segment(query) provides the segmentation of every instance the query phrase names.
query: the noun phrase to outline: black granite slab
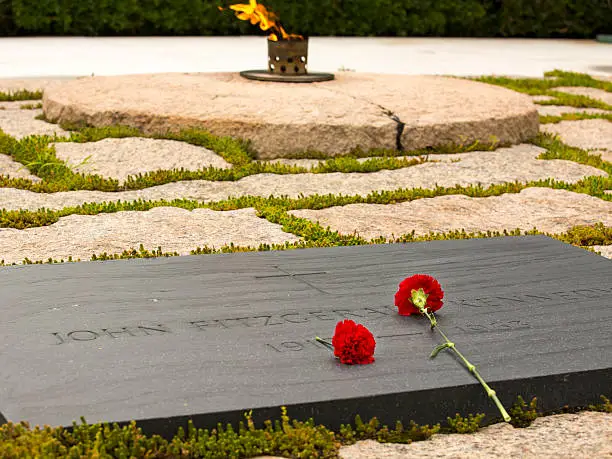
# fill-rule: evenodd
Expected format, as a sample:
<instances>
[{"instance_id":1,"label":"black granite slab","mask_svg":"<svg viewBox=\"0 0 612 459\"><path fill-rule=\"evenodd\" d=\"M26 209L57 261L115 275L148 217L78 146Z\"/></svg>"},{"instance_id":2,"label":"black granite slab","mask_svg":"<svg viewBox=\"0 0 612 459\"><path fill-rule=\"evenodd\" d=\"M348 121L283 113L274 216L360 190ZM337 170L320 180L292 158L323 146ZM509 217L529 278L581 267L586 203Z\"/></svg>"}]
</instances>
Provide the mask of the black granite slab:
<instances>
[{"instance_id":1,"label":"black granite slab","mask_svg":"<svg viewBox=\"0 0 612 459\"><path fill-rule=\"evenodd\" d=\"M377 416L389 424L396 420L439 421L457 412L497 412L478 384L447 351L432 361L427 357L439 338L422 319L398 316L392 302L398 283L409 274L428 273L437 277L446 291L446 304L439 314L439 323L509 407L517 395L538 396L543 410L595 402L612 387L612 261L545 237L523 237L187 257L1 268L0 275L0 411L2 418L36 424L67 425L83 416L90 422L139 420L145 431L171 435L191 417L201 427L240 420L245 411L253 408L256 421L278 416L284 404L294 418L310 417L331 427L352 421L357 413L366 418ZM377 338L376 363L364 366L342 366L312 338L316 335L330 338L337 320L350 318L368 326Z\"/></svg>"}]
</instances>

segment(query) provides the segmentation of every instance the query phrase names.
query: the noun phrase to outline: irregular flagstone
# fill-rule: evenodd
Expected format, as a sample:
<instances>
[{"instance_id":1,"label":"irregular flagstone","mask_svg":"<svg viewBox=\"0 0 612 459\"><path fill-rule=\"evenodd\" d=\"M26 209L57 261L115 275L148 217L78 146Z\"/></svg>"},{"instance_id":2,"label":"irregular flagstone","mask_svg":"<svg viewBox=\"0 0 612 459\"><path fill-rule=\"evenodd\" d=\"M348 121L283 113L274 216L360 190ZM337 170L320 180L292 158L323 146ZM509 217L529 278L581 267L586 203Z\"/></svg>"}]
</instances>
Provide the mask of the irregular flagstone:
<instances>
[{"instance_id":1,"label":"irregular flagstone","mask_svg":"<svg viewBox=\"0 0 612 459\"><path fill-rule=\"evenodd\" d=\"M504 143L519 143L534 137L538 130L538 114L529 97L500 87L467 80L434 76L383 75L340 72L333 81L303 85L246 80L235 73L181 74L162 74L83 78L45 91L43 102L46 118L58 122L84 123L95 126L123 124L139 128L148 133L198 127L219 136L231 136L250 140L253 149L263 160L312 150L337 155L356 149L396 148L400 137L402 148L410 149L454 143L490 142L493 137Z\"/></svg>"},{"instance_id":2,"label":"irregular flagstone","mask_svg":"<svg viewBox=\"0 0 612 459\"><path fill-rule=\"evenodd\" d=\"M59 85L74 79L67 77L65 78L33 78L11 79L0 79L0 92L11 93L22 90L37 91L43 91L48 88Z\"/></svg>"},{"instance_id":3,"label":"irregular flagstone","mask_svg":"<svg viewBox=\"0 0 612 459\"><path fill-rule=\"evenodd\" d=\"M539 459L543 458L558 459L582 459L612 457L612 414L597 412L583 412L576 414L563 414L538 418L528 428L515 428L509 424L501 423L486 427L473 434L436 434L430 440L404 444L380 443L370 440L360 442L340 449L340 457L344 459L363 459L378 458L393 459L416 458L422 459L455 458L488 459L493 457L506 458Z\"/></svg>"},{"instance_id":4,"label":"irregular flagstone","mask_svg":"<svg viewBox=\"0 0 612 459\"><path fill-rule=\"evenodd\" d=\"M612 105L612 92L608 92L601 89L586 87L558 87L553 90L557 91L575 95L581 95L597 99L607 104Z\"/></svg>"},{"instance_id":5,"label":"irregular flagstone","mask_svg":"<svg viewBox=\"0 0 612 459\"><path fill-rule=\"evenodd\" d=\"M418 236L433 232L437 233L463 229L468 232L513 230L517 228L526 231L536 228L541 231L551 233L561 233L576 225L586 225L601 222L608 226L612 225L612 202L586 195L563 190L557 190L546 188L527 188L519 193L483 198L473 198L463 195L442 196L389 205L369 204L353 204L318 210L306 209L291 211L293 215L307 219L345 234L357 233L368 240L381 236L391 238L414 231Z\"/></svg>"},{"instance_id":6,"label":"irregular flagstone","mask_svg":"<svg viewBox=\"0 0 612 459\"><path fill-rule=\"evenodd\" d=\"M612 149L612 122L604 119L584 119L586 120L567 121L563 121L553 124L546 124L541 126L542 131L558 135L565 144L584 149Z\"/></svg>"},{"instance_id":7,"label":"irregular flagstone","mask_svg":"<svg viewBox=\"0 0 612 459\"><path fill-rule=\"evenodd\" d=\"M366 195L375 191L389 191L404 188L423 188L432 189L437 186L450 187L457 185L468 186L474 184L488 185L519 181L524 182L549 178L574 183L587 176L608 176L603 170L564 160L536 160L543 149L532 145L521 145L492 151L461 154L461 162L426 163L402 169L365 173L294 174L290 175L262 174L250 176L234 182L192 181L176 182L141 190L120 192L76 191L45 194L0 187L0 208L33 210L43 207L54 209L79 205L86 202L122 201L172 199L189 199L205 201L216 201L239 196L286 196L293 197L321 194Z\"/></svg>"},{"instance_id":8,"label":"irregular flagstone","mask_svg":"<svg viewBox=\"0 0 612 459\"><path fill-rule=\"evenodd\" d=\"M41 102L40 100L28 100L24 101L18 101L0 102L0 110L22 110L22 106L26 105L30 105L30 104L35 106Z\"/></svg>"},{"instance_id":9,"label":"irregular flagstone","mask_svg":"<svg viewBox=\"0 0 612 459\"><path fill-rule=\"evenodd\" d=\"M256 247L265 243L272 244L299 241L298 237L282 231L281 227L256 216L255 210L251 208L223 212L206 209L196 209L192 211L173 207L160 207L144 212L121 212L89 216L75 215L64 217L53 225L22 230L8 228L0 229L0 257L7 263L19 263L26 257L33 261L52 258L56 260L67 260L69 256L86 261L94 254L106 253L113 254L136 248L141 244L147 249L155 249L161 247L164 252L177 252L182 255L189 254L193 248L206 246L218 248L227 244Z\"/></svg>"},{"instance_id":10,"label":"irregular flagstone","mask_svg":"<svg viewBox=\"0 0 612 459\"><path fill-rule=\"evenodd\" d=\"M555 98L551 96L545 95L536 95L534 96L530 96L531 100L535 102L540 102L554 100Z\"/></svg>"},{"instance_id":11,"label":"irregular flagstone","mask_svg":"<svg viewBox=\"0 0 612 459\"><path fill-rule=\"evenodd\" d=\"M40 120L34 118L41 114L43 110L37 109L33 110L0 110L0 129L10 135L19 139L31 135L65 135L67 133L57 125Z\"/></svg>"},{"instance_id":12,"label":"irregular flagstone","mask_svg":"<svg viewBox=\"0 0 612 459\"><path fill-rule=\"evenodd\" d=\"M62 142L54 144L58 157L72 166L74 171L83 173L98 174L105 177L116 179L122 182L130 175L135 175L158 170L169 170L174 169L197 170L211 166L218 168L228 168L232 166L214 152L208 149L183 142L168 140L131 137L118 139L107 138L96 142L82 143Z\"/></svg>"},{"instance_id":13,"label":"irregular flagstone","mask_svg":"<svg viewBox=\"0 0 612 459\"><path fill-rule=\"evenodd\" d=\"M30 173L28 169L22 164L13 160L11 157L5 154L0 154L0 175L1 175L13 178L23 178L31 180L36 182L41 180L40 178Z\"/></svg>"},{"instance_id":14,"label":"irregular flagstone","mask_svg":"<svg viewBox=\"0 0 612 459\"><path fill-rule=\"evenodd\" d=\"M607 258L612 259L612 245L608 245L606 246L594 246L590 247L593 248L596 252L600 252L602 256L603 256Z\"/></svg>"},{"instance_id":15,"label":"irregular flagstone","mask_svg":"<svg viewBox=\"0 0 612 459\"><path fill-rule=\"evenodd\" d=\"M564 114L573 113L601 114L612 114L612 111L602 110L604 109L588 108L582 108L567 106L545 105L538 105L537 108L539 114L545 116L560 116Z\"/></svg>"}]
</instances>

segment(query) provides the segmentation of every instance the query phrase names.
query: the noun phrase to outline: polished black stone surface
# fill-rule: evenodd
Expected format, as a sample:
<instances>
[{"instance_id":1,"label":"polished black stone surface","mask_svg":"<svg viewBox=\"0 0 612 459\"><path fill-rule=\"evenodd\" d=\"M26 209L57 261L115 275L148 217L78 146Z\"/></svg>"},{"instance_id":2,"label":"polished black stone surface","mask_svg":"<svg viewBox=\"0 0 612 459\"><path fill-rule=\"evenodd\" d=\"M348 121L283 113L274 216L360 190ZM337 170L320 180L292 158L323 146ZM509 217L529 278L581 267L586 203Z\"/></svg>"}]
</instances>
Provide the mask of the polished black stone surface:
<instances>
[{"instance_id":1,"label":"polished black stone surface","mask_svg":"<svg viewBox=\"0 0 612 459\"><path fill-rule=\"evenodd\" d=\"M309 418L332 427L352 421L357 413L366 418L377 416L385 423L413 419L420 423L441 421L457 412L498 414L480 386L448 351L429 361L429 353L440 340L421 318L398 316L392 301L399 282L410 274L427 273L438 278L446 292L445 305L439 312L439 322L458 348L474 363L508 408L517 396L538 397L543 410L592 403L612 388L612 261L589 252L540 236L300 250L277 252L179 257L175 258L11 267L0 269L0 419L66 426L83 416L90 422L139 420L144 430L170 436L190 418L201 428L240 420L244 412L253 408L256 421L279 416L281 406L288 406L291 417ZM343 366L328 351L313 340L316 335L331 338L336 322L346 317L367 325L377 338L376 363L363 366Z\"/></svg>"}]
</instances>

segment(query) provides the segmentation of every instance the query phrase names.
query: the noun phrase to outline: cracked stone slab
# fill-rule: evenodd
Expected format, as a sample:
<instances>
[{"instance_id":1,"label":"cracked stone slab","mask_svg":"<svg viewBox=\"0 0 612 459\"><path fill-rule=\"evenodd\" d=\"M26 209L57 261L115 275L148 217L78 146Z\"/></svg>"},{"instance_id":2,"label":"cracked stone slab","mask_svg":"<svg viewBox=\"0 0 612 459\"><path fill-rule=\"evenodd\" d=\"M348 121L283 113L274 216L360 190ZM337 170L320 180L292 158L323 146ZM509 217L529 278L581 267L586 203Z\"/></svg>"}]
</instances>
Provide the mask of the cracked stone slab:
<instances>
[{"instance_id":1,"label":"cracked stone slab","mask_svg":"<svg viewBox=\"0 0 612 459\"><path fill-rule=\"evenodd\" d=\"M601 89L586 87L558 87L553 90L569 94L586 96L595 99L597 99L607 104L612 105L612 92L608 92Z\"/></svg>"},{"instance_id":2,"label":"cracked stone slab","mask_svg":"<svg viewBox=\"0 0 612 459\"><path fill-rule=\"evenodd\" d=\"M232 166L214 152L208 149L183 142L169 140L132 137L133 138L105 139L96 142L80 143L64 142L54 143L57 157L65 161L72 166L74 171L83 173L96 174L124 182L128 176L147 173L158 170L170 170L175 169L196 170L212 166L218 168L228 168Z\"/></svg>"},{"instance_id":3,"label":"cracked stone slab","mask_svg":"<svg viewBox=\"0 0 612 459\"><path fill-rule=\"evenodd\" d=\"M612 226L612 202L607 201L584 194L546 188L526 188L519 193L483 198L473 198L463 195L442 196L389 205L371 204L353 204L318 210L306 209L291 211L293 215L313 221L344 234L356 233L369 240L381 236L392 238L414 231L418 235L424 235L432 232L437 233L463 229L468 232L513 230L517 228L526 231L536 228L542 232L553 233L562 233L577 225L586 225L602 222L608 226Z\"/></svg>"},{"instance_id":4,"label":"cracked stone slab","mask_svg":"<svg viewBox=\"0 0 612 459\"><path fill-rule=\"evenodd\" d=\"M536 107L528 96L501 87L468 80L434 76L403 77L368 74L354 74L349 77L342 75L332 81L322 84L325 89L349 95L355 99L366 100L389 111L404 125L401 135L401 147L408 150L447 144L471 144L477 141L485 144L493 141L514 144L529 140L537 135L539 118Z\"/></svg>"},{"instance_id":5,"label":"cracked stone slab","mask_svg":"<svg viewBox=\"0 0 612 459\"><path fill-rule=\"evenodd\" d=\"M541 126L542 131L558 135L564 143L576 147L588 150L612 150L612 122L604 119L587 119L585 120L567 121L551 124L546 124Z\"/></svg>"},{"instance_id":6,"label":"cracked stone slab","mask_svg":"<svg viewBox=\"0 0 612 459\"><path fill-rule=\"evenodd\" d=\"M564 160L542 160L536 159L545 149L528 144L492 151L461 154L461 161L455 162L426 163L397 170L386 170L370 173L336 173L314 174L310 173L286 175L264 174L249 176L234 182L218 182L198 180L170 183L141 190L118 192L80 191L61 192L47 194L9 188L0 188L0 208L33 210L41 208L60 209L69 206L75 206L88 202L114 202L118 201L190 199L208 202L241 196L287 196L291 197L332 194L353 195L366 195L375 191L390 191L405 188L417 188L434 189L436 185L444 187L465 186L480 184L485 187L492 184L532 181L549 178L570 183L574 183L588 176L608 176L605 172L599 169Z\"/></svg>"},{"instance_id":7,"label":"cracked stone slab","mask_svg":"<svg viewBox=\"0 0 612 459\"><path fill-rule=\"evenodd\" d=\"M34 181L40 181L40 178L30 173L28 169L22 164L13 160L11 157L5 154L0 154L0 175L1 175L13 178L22 178Z\"/></svg>"},{"instance_id":8,"label":"cracked stone slab","mask_svg":"<svg viewBox=\"0 0 612 459\"><path fill-rule=\"evenodd\" d=\"M86 261L94 254L115 254L138 247L142 243L147 250L161 247L164 252L177 252L184 256L197 247L209 246L218 248L227 244L256 247L264 243L272 244L299 241L297 236L283 232L280 226L257 217L254 209L250 208L231 211L215 211L208 209L196 209L192 211L173 207L160 207L142 212L132 211L93 215L70 215L49 226L20 230L9 228L0 229L0 257L7 263L19 263L26 257L34 261L52 258L56 260L67 260L69 256Z\"/></svg>"},{"instance_id":9,"label":"cracked stone slab","mask_svg":"<svg viewBox=\"0 0 612 459\"><path fill-rule=\"evenodd\" d=\"M7 134L19 139L32 135L64 135L67 133L57 125L36 119L43 111L39 109L32 110L0 110L0 129Z\"/></svg>"},{"instance_id":10,"label":"cracked stone slab","mask_svg":"<svg viewBox=\"0 0 612 459\"><path fill-rule=\"evenodd\" d=\"M597 114L612 114L612 112L607 110L592 108L582 108L567 106L545 105L538 105L537 108L539 114L545 116L560 116L564 114L578 113Z\"/></svg>"},{"instance_id":11,"label":"cracked stone slab","mask_svg":"<svg viewBox=\"0 0 612 459\"><path fill-rule=\"evenodd\" d=\"M340 457L344 459L368 459L372 458L389 459L417 458L422 459L457 458L488 459L494 457L532 459L582 459L612 457L612 413L588 412L574 414L563 414L538 418L527 428L515 428L509 424L501 423L486 427L473 434L436 434L429 440L406 444L379 443L372 440L361 441L353 445L340 448Z\"/></svg>"},{"instance_id":12,"label":"cracked stone slab","mask_svg":"<svg viewBox=\"0 0 612 459\"><path fill-rule=\"evenodd\" d=\"M139 128L148 133L189 128L204 129L216 135L249 139L260 160L313 150L332 155L346 153L354 149L397 148L399 136L404 149L480 140L488 143L493 136L502 142L518 143L537 135L538 114L529 97L506 89L472 81L444 77L359 74L341 71L334 81L300 85L247 80L234 73L200 74L162 74L83 78L45 90L43 104L46 118L59 122L83 122L95 126L122 124ZM408 126L403 134L396 117Z\"/></svg>"}]
</instances>

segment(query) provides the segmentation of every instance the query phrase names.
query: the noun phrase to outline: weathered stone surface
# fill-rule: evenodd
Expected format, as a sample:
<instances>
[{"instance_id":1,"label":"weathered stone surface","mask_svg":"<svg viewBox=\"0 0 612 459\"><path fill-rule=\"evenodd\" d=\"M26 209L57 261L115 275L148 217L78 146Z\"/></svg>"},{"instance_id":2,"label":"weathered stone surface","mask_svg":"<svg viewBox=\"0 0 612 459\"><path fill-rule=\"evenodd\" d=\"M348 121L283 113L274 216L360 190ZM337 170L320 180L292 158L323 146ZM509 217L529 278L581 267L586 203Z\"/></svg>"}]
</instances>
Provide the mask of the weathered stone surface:
<instances>
[{"instance_id":1,"label":"weathered stone surface","mask_svg":"<svg viewBox=\"0 0 612 459\"><path fill-rule=\"evenodd\" d=\"M537 134L537 112L528 97L505 89L471 81L447 78L360 74L341 72L335 81L303 85L251 81L234 74L166 74L83 78L44 91L44 112L53 121L85 122L95 126L125 124L151 132L189 128L201 128L218 135L250 139L260 158L281 157L285 154L316 150L332 155L344 153L358 147L367 150L374 148L394 148L398 146L399 121L407 126L400 138L404 149L478 140L488 143L493 136L503 142L518 143Z\"/></svg>"},{"instance_id":2,"label":"weathered stone surface","mask_svg":"<svg viewBox=\"0 0 612 459\"><path fill-rule=\"evenodd\" d=\"M495 139L501 142L514 144L530 139L537 134L539 121L537 111L529 97L500 87L467 80L432 76L422 76L409 78L356 73L352 75L342 74L332 81L320 86L331 91L347 94L356 99L365 99L388 110L405 125L400 138L402 149L413 149L453 143L462 144L470 144L476 141L488 143Z\"/></svg>"},{"instance_id":3,"label":"weathered stone surface","mask_svg":"<svg viewBox=\"0 0 612 459\"><path fill-rule=\"evenodd\" d=\"M612 122L604 119L588 119L586 120L568 121L552 124L546 124L541 126L542 131L559 135L562 141L567 144L576 147L589 150L594 149L612 149Z\"/></svg>"},{"instance_id":4,"label":"weathered stone surface","mask_svg":"<svg viewBox=\"0 0 612 459\"><path fill-rule=\"evenodd\" d=\"M22 90L37 91L43 91L46 89L72 80L74 78L23 78L21 79L0 79L0 92L5 92L10 93Z\"/></svg>"},{"instance_id":5,"label":"weathered stone surface","mask_svg":"<svg viewBox=\"0 0 612 459\"><path fill-rule=\"evenodd\" d=\"M15 209L37 209L43 207L55 209L91 202L172 199L192 199L206 201L217 201L233 196L291 196L322 194L366 195L372 192L420 187L430 189L436 186L452 187L457 184L466 186L479 183L484 186L499 183L519 181L523 182L550 178L571 183L578 181L586 176L608 176L600 169L563 160L542 160L536 159L543 150L532 145L520 145L511 148L488 152L478 152L453 155L462 160L455 162L428 163L397 170L385 170L373 173L343 173L280 175L272 174L253 175L234 182L190 181L170 183L137 191L116 192L76 191L45 194L0 187L0 208Z\"/></svg>"},{"instance_id":6,"label":"weathered stone surface","mask_svg":"<svg viewBox=\"0 0 612 459\"><path fill-rule=\"evenodd\" d=\"M605 246L592 246L593 249L597 252L601 253L602 256L612 259L612 245L609 245Z\"/></svg>"},{"instance_id":7,"label":"weathered stone surface","mask_svg":"<svg viewBox=\"0 0 612 459\"><path fill-rule=\"evenodd\" d=\"M483 198L473 198L463 195L443 196L390 205L364 204L354 204L318 210L306 209L291 211L293 215L318 222L324 227L328 226L341 233L348 234L355 232L368 240L379 236L396 237L413 231L418 235L464 229L468 232L512 230L518 228L525 231L535 228L543 232L561 233L576 225L594 224L601 221L606 225L612 225L612 202L606 201L584 194L545 188L527 188L519 193Z\"/></svg>"},{"instance_id":8,"label":"weathered stone surface","mask_svg":"<svg viewBox=\"0 0 612 459\"><path fill-rule=\"evenodd\" d=\"M612 93L600 89L587 87L558 87L553 90L557 91L575 95L581 95L597 99L607 104L612 105Z\"/></svg>"},{"instance_id":9,"label":"weathered stone surface","mask_svg":"<svg viewBox=\"0 0 612 459\"><path fill-rule=\"evenodd\" d=\"M57 156L72 166L75 171L84 173L97 174L107 177L116 179L122 182L130 175L135 175L158 170L168 170L175 169L196 170L212 166L218 168L228 168L232 166L214 152L205 148L178 141L141 138L131 138L113 139L109 138L89 143L79 143L61 142L55 144Z\"/></svg>"},{"instance_id":10,"label":"weathered stone surface","mask_svg":"<svg viewBox=\"0 0 612 459\"><path fill-rule=\"evenodd\" d=\"M21 110L21 107L25 105L33 105L35 106L41 102L38 100L29 100L27 101L14 101L0 102L0 110Z\"/></svg>"},{"instance_id":11,"label":"weathered stone surface","mask_svg":"<svg viewBox=\"0 0 612 459\"><path fill-rule=\"evenodd\" d=\"M52 258L58 260L71 256L75 259L89 260L93 254L107 253L111 254L120 253L125 250L137 249L141 243L147 249L157 249L160 245L164 252L177 252L184 255L197 247L208 246L220 247L232 243L241 246L258 246L264 243L271 244L298 241L298 237L282 231L281 227L256 216L252 208L224 212L207 209L196 209L192 211L173 207L159 207L145 212L121 212L89 216L75 215L64 217L53 225L20 230L9 228L0 228L0 257L6 263L19 263L26 257L34 261Z\"/></svg>"},{"instance_id":12,"label":"weathered stone surface","mask_svg":"<svg viewBox=\"0 0 612 459\"><path fill-rule=\"evenodd\" d=\"M604 458L612 456L612 413L583 412L578 414L563 414L538 418L528 428L515 428L508 424L502 423L487 427L474 434L435 435L429 440L406 445L396 444L383 444L370 440L360 442L340 449L340 457L344 459L394 459L415 458L423 459L454 458L488 459L494 457L532 459L550 458L579 459Z\"/></svg>"},{"instance_id":13,"label":"weathered stone surface","mask_svg":"<svg viewBox=\"0 0 612 459\"><path fill-rule=\"evenodd\" d=\"M540 102L549 101L554 99L554 97L546 95L536 95L534 96L530 96L531 100L535 102Z\"/></svg>"},{"instance_id":14,"label":"weathered stone surface","mask_svg":"<svg viewBox=\"0 0 612 459\"><path fill-rule=\"evenodd\" d=\"M7 176L13 178L23 178L28 179L34 181L40 181L40 178L30 173L28 169L22 164L15 161L9 156L5 154L0 154L0 175Z\"/></svg>"},{"instance_id":15,"label":"weathered stone surface","mask_svg":"<svg viewBox=\"0 0 612 459\"><path fill-rule=\"evenodd\" d=\"M545 105L537 105L537 110L540 115L549 116L560 116L564 114L571 113L577 113L600 114L612 114L612 112L606 110L593 108L582 108L567 106Z\"/></svg>"},{"instance_id":16,"label":"weathered stone surface","mask_svg":"<svg viewBox=\"0 0 612 459\"><path fill-rule=\"evenodd\" d=\"M54 134L63 135L67 133L57 125L40 120L34 118L43 112L39 109L34 110L0 110L0 129L6 133L19 139L31 135L52 135Z\"/></svg>"}]
</instances>

